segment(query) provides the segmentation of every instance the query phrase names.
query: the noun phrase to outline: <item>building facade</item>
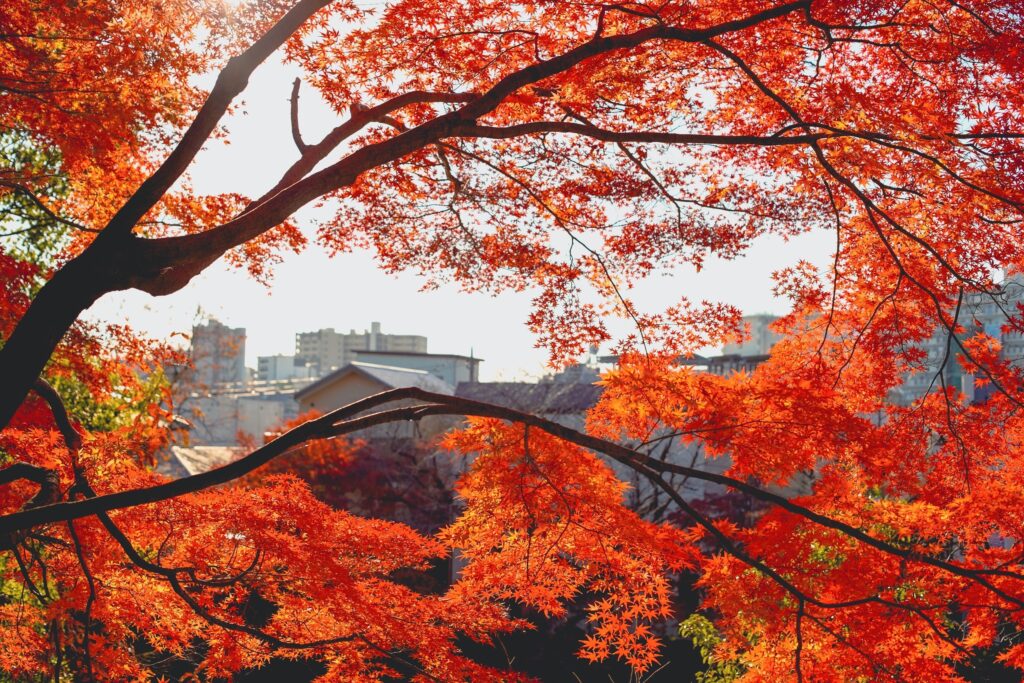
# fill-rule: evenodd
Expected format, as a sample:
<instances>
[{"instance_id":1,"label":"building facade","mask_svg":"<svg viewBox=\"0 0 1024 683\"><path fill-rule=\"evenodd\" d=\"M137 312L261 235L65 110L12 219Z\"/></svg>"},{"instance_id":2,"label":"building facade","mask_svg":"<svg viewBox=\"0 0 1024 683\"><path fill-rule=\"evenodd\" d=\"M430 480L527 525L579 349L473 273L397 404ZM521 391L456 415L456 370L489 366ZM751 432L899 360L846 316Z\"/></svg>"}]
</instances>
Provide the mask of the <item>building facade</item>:
<instances>
[{"instance_id":1,"label":"building facade","mask_svg":"<svg viewBox=\"0 0 1024 683\"><path fill-rule=\"evenodd\" d=\"M410 353L427 353L427 337L417 335L383 334L380 322L373 322L370 329L360 333L353 329L348 333L339 333L333 328L326 328L311 332L299 333L295 335L295 357L299 363L308 364L316 376L323 376L356 360L358 351L384 351Z\"/></svg>"},{"instance_id":2,"label":"building facade","mask_svg":"<svg viewBox=\"0 0 1024 683\"><path fill-rule=\"evenodd\" d=\"M325 414L365 398L394 389L412 387L439 394L451 395L455 392L452 386L425 370L386 366L361 362L354 362L322 378L297 392L295 396L299 411L303 413L314 411ZM453 425L453 419L449 417L430 416L416 422L405 421L375 426L363 431L359 434L367 438L407 439L437 436ZM388 407L399 407L410 403L406 401L393 403Z\"/></svg>"},{"instance_id":3,"label":"building facade","mask_svg":"<svg viewBox=\"0 0 1024 683\"><path fill-rule=\"evenodd\" d=\"M205 323L193 327L190 351L190 356L193 367L193 379L196 384L206 387L235 383L244 383L249 379L244 361L246 334L245 328L232 328L212 318Z\"/></svg>"},{"instance_id":4,"label":"building facade","mask_svg":"<svg viewBox=\"0 0 1024 683\"><path fill-rule=\"evenodd\" d=\"M279 354L271 356L259 356L256 377L257 381L272 381L308 378L313 376L313 368L294 356Z\"/></svg>"},{"instance_id":5,"label":"building facade","mask_svg":"<svg viewBox=\"0 0 1024 683\"><path fill-rule=\"evenodd\" d=\"M265 433L298 416L299 407L294 398L295 393L311 383L311 378L289 380L267 381L257 381L244 385L226 385L211 391L198 391L177 399L177 413L190 424L189 443L194 446L238 446L240 435L261 443Z\"/></svg>"},{"instance_id":6,"label":"building facade","mask_svg":"<svg viewBox=\"0 0 1024 683\"><path fill-rule=\"evenodd\" d=\"M765 356L769 354L773 345L780 340L781 336L773 331L769 326L779 317L769 314L746 315L742 319L749 331L750 338L740 343L734 343L726 344L723 348L723 355L730 356L736 355L743 356Z\"/></svg>"},{"instance_id":7,"label":"building facade","mask_svg":"<svg viewBox=\"0 0 1024 683\"><path fill-rule=\"evenodd\" d=\"M1001 346L1000 357L1018 366L1024 364L1024 334L1015 326L1008 324L1010 316L1018 315L1024 307L1024 274L1013 273L1001 282L995 292L989 294L971 293L964 296L956 323L965 330L957 336L962 340L981 332L999 341ZM961 351L956 341L950 339L948 330L940 326L931 337L918 347L926 353L919 369L907 375L902 385L894 393L893 400L898 403L909 404L941 386L939 374L945 386L961 391L967 401L983 401L992 390L991 385L979 386L975 381L975 375L964 368L956 359ZM948 311L949 318L953 318L953 311Z\"/></svg>"}]
</instances>

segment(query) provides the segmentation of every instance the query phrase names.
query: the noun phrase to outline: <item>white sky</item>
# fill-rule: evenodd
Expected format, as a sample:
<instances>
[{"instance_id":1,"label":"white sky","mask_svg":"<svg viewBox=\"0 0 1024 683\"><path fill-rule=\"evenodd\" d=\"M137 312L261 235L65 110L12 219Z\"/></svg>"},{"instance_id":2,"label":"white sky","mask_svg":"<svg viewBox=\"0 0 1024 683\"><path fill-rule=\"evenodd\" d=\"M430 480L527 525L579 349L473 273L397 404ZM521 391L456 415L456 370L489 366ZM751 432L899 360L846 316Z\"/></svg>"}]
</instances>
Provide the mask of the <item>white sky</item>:
<instances>
[{"instance_id":1,"label":"white sky","mask_svg":"<svg viewBox=\"0 0 1024 683\"><path fill-rule=\"evenodd\" d=\"M294 352L294 333L329 327L343 330L368 328L371 321L381 321L384 333L427 335L430 352L468 354L483 358L481 377L484 381L535 378L545 373L546 351L539 349L525 323L530 309L530 292L498 295L460 292L454 285L421 293L422 280L411 273L397 276L382 273L369 252L357 252L330 258L313 243L302 255L288 255L276 271L271 290L219 260L180 292L159 299L137 291L106 294L86 315L90 319L132 324L138 330L160 338L190 330L199 309L229 325L247 328L246 364L255 368L257 356ZM197 157L191 173L195 189L211 193L233 191L255 196L266 190L298 155L290 138L288 117L291 82L298 74L298 68L274 62L265 64L256 72L243 96L245 103L227 122L230 145L215 141ZM695 301L716 300L738 305L745 313L784 312L787 303L772 298L770 273L802 258L824 266L834 246L834 236L818 232L787 242L775 237L759 239L744 257L732 262L710 259L700 273L681 268L669 276L651 280L629 295L642 310L656 310L685 296ZM308 87L300 98L303 136L311 142L338 122ZM312 236L318 212L309 208L299 214L300 223Z\"/></svg>"}]
</instances>

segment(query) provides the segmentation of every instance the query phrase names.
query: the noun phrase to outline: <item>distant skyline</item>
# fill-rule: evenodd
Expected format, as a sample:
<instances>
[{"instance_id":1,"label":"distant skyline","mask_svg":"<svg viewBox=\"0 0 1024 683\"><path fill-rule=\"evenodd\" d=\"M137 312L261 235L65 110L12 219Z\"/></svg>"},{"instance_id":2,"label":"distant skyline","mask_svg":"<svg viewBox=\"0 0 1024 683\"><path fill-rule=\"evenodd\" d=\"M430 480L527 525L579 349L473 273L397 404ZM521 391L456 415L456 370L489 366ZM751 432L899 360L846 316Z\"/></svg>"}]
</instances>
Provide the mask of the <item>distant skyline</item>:
<instances>
[{"instance_id":1,"label":"distant skyline","mask_svg":"<svg viewBox=\"0 0 1024 683\"><path fill-rule=\"evenodd\" d=\"M489 294L460 292L453 284L422 292L423 280L412 273L386 274L378 268L371 253L358 251L329 258L313 241L301 255L285 254L270 289L252 280L248 274L218 261L182 290L168 297L155 297L136 291L107 294L86 313L86 319L130 324L139 331L160 338L190 331L199 310L233 327L247 328L246 365L255 368L257 356L294 352L294 333L332 327L340 331L368 329L372 321L380 321L384 332L428 336L430 353L473 354L481 359L482 380L536 378L546 373L547 352L534 347L535 339L526 326L532 293ZM209 193L233 191L256 196L274 182L279 171L298 156L288 132L288 96L297 68L271 61L257 70L238 110L227 121L230 145L214 142L199 155L191 170L195 189ZM771 273L802 258L826 266L834 247L834 235L818 232L787 241L769 236L756 241L745 256L731 262L710 257L699 275L691 268L678 268L668 277L653 277L628 294L642 309L656 310L686 296L695 301L706 299L734 304L747 313L785 313L787 304L771 295ZM305 139L315 139L338 121L308 87L300 97L302 125ZM308 208L298 213L298 222L311 238L315 231L317 209ZM628 328L620 324L612 332L628 334Z\"/></svg>"}]
</instances>

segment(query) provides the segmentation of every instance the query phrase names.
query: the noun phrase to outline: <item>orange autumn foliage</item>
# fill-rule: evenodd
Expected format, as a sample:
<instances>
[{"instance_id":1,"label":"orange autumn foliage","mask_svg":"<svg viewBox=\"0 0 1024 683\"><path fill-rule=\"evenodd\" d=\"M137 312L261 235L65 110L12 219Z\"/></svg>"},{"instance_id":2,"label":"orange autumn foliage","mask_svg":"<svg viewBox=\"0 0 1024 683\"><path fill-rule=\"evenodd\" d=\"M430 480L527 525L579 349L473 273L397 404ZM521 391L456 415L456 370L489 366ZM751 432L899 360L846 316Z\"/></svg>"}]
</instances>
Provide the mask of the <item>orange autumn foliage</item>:
<instances>
[{"instance_id":1,"label":"orange autumn foliage","mask_svg":"<svg viewBox=\"0 0 1024 683\"><path fill-rule=\"evenodd\" d=\"M473 595L494 599L517 600L548 615L564 615L566 601L587 590L602 595L588 606L588 618L594 625L594 634L584 641L580 655L586 659L603 660L613 653L642 673L656 663L660 641L649 625L670 615L670 588L664 573L697 567L696 535L646 522L622 505L624 485L608 466L584 449L570 447L545 433L492 421L479 421L450 436L445 445L461 453L477 454L470 471L456 487L467 507L457 521L440 533L440 541L459 549L468 562L461 578L452 588L453 595Z\"/></svg>"},{"instance_id":2,"label":"orange autumn foliage","mask_svg":"<svg viewBox=\"0 0 1024 683\"><path fill-rule=\"evenodd\" d=\"M556 616L580 600L590 620L580 657L624 660L639 677L656 669L672 615L672 577L683 570L699 574L703 612L713 620L708 661L744 681L961 680L986 657L1023 671L1024 539L1024 374L1001 345L1024 334L1024 318L998 281L1024 269L1024 13L1019 0L764 0L616 3L399 0L375 7L351 0L14 2L0 6L0 203L6 235L0 264L0 672L15 677L134 680L158 677L162 660L192 658L196 675L219 680L282 658L314 660L327 680L515 680L520 674L479 664L462 645L528 627L517 606ZM282 249L302 249L309 235L330 252L369 248L386 271L417 270L428 287L451 281L468 290L530 292L536 305L528 321L555 363L571 360L591 343L614 341L620 364L602 377L603 395L580 432L530 415L457 398L403 390L302 421L224 469L169 483L150 469L173 414L159 369L173 351L120 327L100 329L77 320L100 295L129 288L169 296L223 255L263 279ZM366 426L434 415L474 418L444 442L466 459L456 490L465 508L435 535L326 506L276 458L306 452L311 468L345 476L358 454L342 439ZM723 376L695 372L677 359L741 335L740 312L732 305L685 296L663 310L647 310L631 289L648 277L756 252L765 236L789 238L817 231L836 235L829 266L779 260L774 291L792 304L770 359L752 371ZM213 195L193 186L187 172L201 147L228 134L222 124L260 62L279 57L301 75L291 97L296 159L267 159L262 196ZM768 507L746 527L701 512L671 477L713 482ZM634 475L672 501L671 523L651 523L626 507L622 474ZM672 438L728 465L721 475L649 455L633 445ZM312 88L338 115L338 125L317 142L303 137L299 87ZM402 580L457 551L466 565L444 593L417 592ZM18 242L43 231L60 246L46 263L25 263ZM948 381L958 366L992 397L974 402ZM931 376L925 395L903 402L891 400L908 376ZM1006 307L1000 339L974 319L981 306ZM948 340L943 358L928 358L921 347L938 330ZM320 222L304 234L292 214L318 204ZM617 318L632 331L615 337Z\"/></svg>"}]
</instances>

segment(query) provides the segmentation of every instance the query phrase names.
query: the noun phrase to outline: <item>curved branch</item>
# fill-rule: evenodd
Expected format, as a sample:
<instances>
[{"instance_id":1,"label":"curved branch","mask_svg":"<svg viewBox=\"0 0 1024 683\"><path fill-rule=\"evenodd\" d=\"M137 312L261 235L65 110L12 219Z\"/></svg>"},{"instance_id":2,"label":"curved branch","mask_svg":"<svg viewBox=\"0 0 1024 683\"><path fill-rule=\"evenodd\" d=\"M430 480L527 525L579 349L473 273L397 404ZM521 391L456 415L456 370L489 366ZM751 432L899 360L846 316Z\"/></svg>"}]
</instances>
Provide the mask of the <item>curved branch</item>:
<instances>
[{"instance_id":1,"label":"curved branch","mask_svg":"<svg viewBox=\"0 0 1024 683\"><path fill-rule=\"evenodd\" d=\"M354 634L308 641L294 641L282 639L252 626L223 619L214 614L189 593L178 577L179 573L185 573L198 585L224 585L196 579L193 569L167 568L145 559L138 551L124 532L117 526L106 512L96 514L100 522L133 564L145 571L162 577L167 580L175 593L201 618L208 623L232 632L248 635L276 649L293 650L312 649L354 641L359 641L376 651L388 657L396 657L415 668L418 672L432 680L439 681L436 677L411 662L380 646L362 634ZM83 477L79 482L79 486L90 499L96 496ZM239 578L256 566L257 559L243 572Z\"/></svg>"},{"instance_id":2,"label":"curved branch","mask_svg":"<svg viewBox=\"0 0 1024 683\"><path fill-rule=\"evenodd\" d=\"M75 221L63 217L57 214L44 203L35 192L26 186L18 183L8 182L0 182L0 186L6 187L26 197L41 211L49 218L58 223L79 231L97 233L101 231L91 228L89 228ZM25 232L28 230L18 231Z\"/></svg>"},{"instance_id":3,"label":"curved branch","mask_svg":"<svg viewBox=\"0 0 1024 683\"><path fill-rule=\"evenodd\" d=\"M47 505L57 500L59 496L59 476L56 471L22 461L18 461L0 470L0 486L23 480L29 481L39 486L38 492L20 508L25 511ZM9 533L0 531L0 550L9 547L10 539L18 532L14 531Z\"/></svg>"},{"instance_id":4,"label":"curved branch","mask_svg":"<svg viewBox=\"0 0 1024 683\"><path fill-rule=\"evenodd\" d=\"M0 395L0 426L6 426L61 337L81 313L105 293L134 287L157 296L175 292L227 251L261 235L284 222L295 211L318 198L354 182L364 172L399 159L451 136L459 126L469 124L491 112L515 91L568 70L593 57L661 39L695 43L751 27L805 8L810 0L798 0L703 29L687 29L657 25L628 34L595 37L558 56L532 64L497 81L491 88L461 107L386 140L357 149L334 164L307 176L318 161L340 140L366 123L357 116L331 133L314 153L312 146L267 195L231 221L199 234L151 240L136 237L131 230L182 174L224 114L232 98L243 89L251 72L312 14L329 0L302 0L246 51L228 62L207 100L175 149L114 216L90 247L55 273L52 279L41 289L0 352L0 373L6 384ZM466 95L452 95L464 102Z\"/></svg>"},{"instance_id":5,"label":"curved branch","mask_svg":"<svg viewBox=\"0 0 1024 683\"><path fill-rule=\"evenodd\" d=\"M659 132L655 131L614 131L591 125L566 121L542 121L504 126L493 126L470 124L459 128L457 132L460 136L481 138L502 139L545 133L565 133L581 135L605 142L624 143L656 143L678 145L744 146L756 146L771 147L808 144L824 139L844 137L843 131L824 133L806 134L786 136L770 135L765 136Z\"/></svg>"},{"instance_id":6,"label":"curved branch","mask_svg":"<svg viewBox=\"0 0 1024 683\"><path fill-rule=\"evenodd\" d=\"M64 439L66 447L74 453L81 447L82 437L71 422L66 406L60 396L52 385L42 378L37 378L33 387L33 391L46 402L53 416L55 422Z\"/></svg>"},{"instance_id":7,"label":"curved branch","mask_svg":"<svg viewBox=\"0 0 1024 683\"><path fill-rule=\"evenodd\" d=\"M271 198L304 178L329 154L343 142L370 124L379 121L384 122L389 115L405 107L417 104L442 103L464 103L472 101L478 96L474 93L448 93L416 90L407 92L370 107L352 106L350 118L327 133L321 141L312 145L305 145L299 159L287 169L276 184L261 197L249 205L242 213L247 213L255 209ZM297 130L296 121L293 117L293 131Z\"/></svg>"},{"instance_id":8,"label":"curved branch","mask_svg":"<svg viewBox=\"0 0 1024 683\"><path fill-rule=\"evenodd\" d=\"M743 18L702 29L687 29L657 25L631 33L592 39L560 55L531 65L502 78L487 90L463 106L386 140L357 149L334 164L284 187L285 179L262 201L233 220L200 234L141 241L132 258L152 265L150 272L141 273L118 286L122 288L135 287L153 294L165 294L175 291L228 250L256 237L279 224L298 209L321 196L350 184L366 171L397 160L449 137L461 135L467 127L471 130L476 120L497 108L508 96L525 87L569 70L595 56L635 47L655 40L671 40L690 43L708 42L715 37L746 28L803 9L808 0L797 0ZM353 115L351 126L364 125Z\"/></svg>"},{"instance_id":9,"label":"curved branch","mask_svg":"<svg viewBox=\"0 0 1024 683\"><path fill-rule=\"evenodd\" d=\"M603 454L631 468L661 473L679 474L731 488L757 499L774 505L826 528L832 529L885 553L928 565L979 584L1008 602L1024 608L1024 600L1011 596L984 577L995 576L1024 581L1024 575L1001 569L971 569L928 555L897 547L848 524L815 512L783 497L734 478L651 458L631 448L586 434L534 415L487 403L435 393L409 387L385 392L366 398L300 425L237 461L213 470L156 486L103 495L80 501L63 502L0 516L0 534L25 530L37 525L78 518L170 499L232 481L258 468L297 445L311 439L338 436L379 424L408 420L417 420L430 415L459 415L497 418L535 427L558 438ZM403 407L362 415L366 411L381 405L407 399L428 402L424 405Z\"/></svg>"},{"instance_id":10,"label":"curved branch","mask_svg":"<svg viewBox=\"0 0 1024 683\"><path fill-rule=\"evenodd\" d=\"M60 496L60 475L56 470L20 461L0 470L0 486L23 480L30 481L40 486L35 495L21 507L22 511L49 504L58 500ZM71 424L66 408L61 398L50 384L39 377L32 388L49 406L58 428L61 433L70 452L74 455L81 446L81 437ZM0 533L0 550L12 547L18 532L8 534ZM73 528L69 519L68 525L73 534Z\"/></svg>"}]
</instances>

